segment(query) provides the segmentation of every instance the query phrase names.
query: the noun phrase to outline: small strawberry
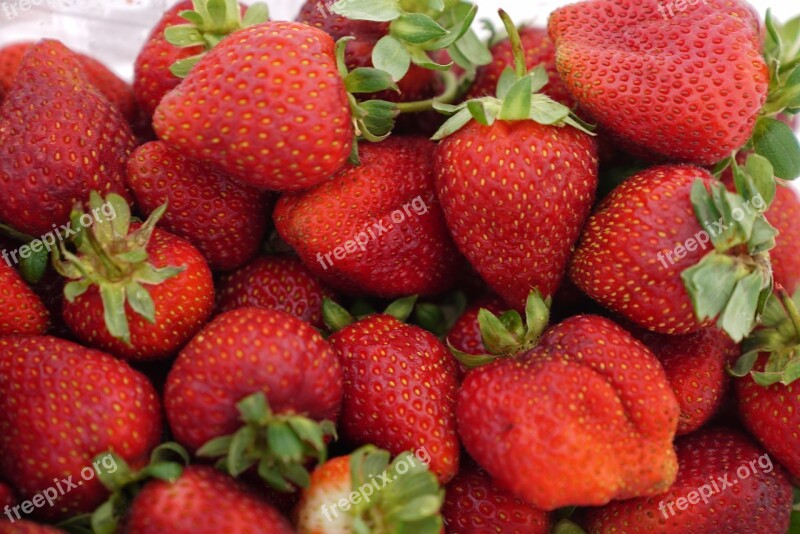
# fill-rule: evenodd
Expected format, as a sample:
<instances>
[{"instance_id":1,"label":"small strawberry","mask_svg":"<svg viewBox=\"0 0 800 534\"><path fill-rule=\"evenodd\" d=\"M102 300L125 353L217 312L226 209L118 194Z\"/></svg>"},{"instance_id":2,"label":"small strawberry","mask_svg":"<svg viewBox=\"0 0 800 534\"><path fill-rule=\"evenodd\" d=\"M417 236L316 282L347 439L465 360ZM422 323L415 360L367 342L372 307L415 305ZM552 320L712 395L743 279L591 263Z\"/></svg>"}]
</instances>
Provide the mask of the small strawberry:
<instances>
[{"instance_id":1,"label":"small strawberry","mask_svg":"<svg viewBox=\"0 0 800 534\"><path fill-rule=\"evenodd\" d=\"M463 353L474 355L479 355L488 351L483 342L480 324L478 319L480 310L485 309L495 314L502 314L506 309L504 302L495 296L486 296L472 303L457 320L447 334L447 341L450 346Z\"/></svg>"},{"instance_id":2,"label":"small strawberry","mask_svg":"<svg viewBox=\"0 0 800 534\"><path fill-rule=\"evenodd\" d=\"M324 297L332 297L332 293L296 258L291 256L269 256L257 258L236 271L221 276L216 287L217 297L217 309L219 313L250 306L278 309L289 313L315 326L322 326L322 305Z\"/></svg>"},{"instance_id":3,"label":"small strawberry","mask_svg":"<svg viewBox=\"0 0 800 534\"><path fill-rule=\"evenodd\" d=\"M21 520L13 522L5 521L0 517L0 534L62 534L64 531L55 527L36 523L29 521Z\"/></svg>"},{"instance_id":4,"label":"small strawberry","mask_svg":"<svg viewBox=\"0 0 800 534\"><path fill-rule=\"evenodd\" d=\"M781 466L775 464L767 453L740 431L724 428L709 428L679 439L676 443L679 469L675 483L663 494L610 503L604 507L587 510L583 524L589 532L624 532L628 534L660 533L669 534L734 533L771 534L787 532L792 501L792 490L785 472Z\"/></svg>"},{"instance_id":5,"label":"small strawberry","mask_svg":"<svg viewBox=\"0 0 800 534\"><path fill-rule=\"evenodd\" d=\"M487 473L477 466L464 466L453 480L447 485L445 499L442 510L445 525L449 532L457 532L461 534L480 534L493 532L507 534L548 534L550 530L550 514L537 509L495 485Z\"/></svg>"},{"instance_id":6,"label":"small strawberry","mask_svg":"<svg viewBox=\"0 0 800 534\"><path fill-rule=\"evenodd\" d=\"M366 145L360 148L361 165L347 165L331 179L303 193L284 194L279 200L273 215L277 231L316 276L332 286L345 292L391 298L415 294L435 294L445 291L454 283L462 262L449 237L434 190L433 161L434 144L424 139L394 137L380 143Z\"/></svg>"},{"instance_id":7,"label":"small strawberry","mask_svg":"<svg viewBox=\"0 0 800 534\"><path fill-rule=\"evenodd\" d=\"M353 532L407 532L417 534L439 534L444 532L440 510L444 496L434 476L427 470L427 459L422 450L401 452L390 464L390 452L366 445L349 455L331 459L312 473L310 485L303 492L294 514L298 534L339 534Z\"/></svg>"},{"instance_id":8,"label":"small strawberry","mask_svg":"<svg viewBox=\"0 0 800 534\"><path fill-rule=\"evenodd\" d=\"M17 334L42 334L47 331L49 322L49 313L40 299L12 267L8 265L6 261L0 261L0 335ZM3 250L3 256L6 257L6 250Z\"/></svg>"},{"instance_id":9,"label":"small strawberry","mask_svg":"<svg viewBox=\"0 0 800 534\"><path fill-rule=\"evenodd\" d=\"M274 508L251 491L227 475L213 468L204 466L189 466L175 482L156 480L150 481L136 496L121 529L121 534L170 534L174 533L215 534L223 532L231 534L291 534L293 531L288 521Z\"/></svg>"},{"instance_id":10,"label":"small strawberry","mask_svg":"<svg viewBox=\"0 0 800 534\"><path fill-rule=\"evenodd\" d=\"M424 446L431 456L430 469L444 484L458 471L459 447L455 426L456 367L453 359L443 344L432 334L418 327L405 324L389 314L375 314L344 327L328 339L342 361L344 390L340 430L343 440L358 445L373 444L394 454Z\"/></svg>"},{"instance_id":11,"label":"small strawberry","mask_svg":"<svg viewBox=\"0 0 800 534\"><path fill-rule=\"evenodd\" d=\"M200 252L183 239L156 228L155 224L164 213L165 205L156 210L144 224L131 223L130 208L120 196L110 195L104 200L93 192L86 212L76 208L72 216L75 228L82 227L84 218L89 217L90 227L82 229L73 240L76 246L75 252L71 252L62 245L56 265L59 273L72 280L64 287L63 318L70 330L84 343L132 360L163 359L175 354L205 323L212 313L214 302L213 280L207 264Z\"/></svg>"},{"instance_id":12,"label":"small strawberry","mask_svg":"<svg viewBox=\"0 0 800 534\"><path fill-rule=\"evenodd\" d=\"M163 204L168 203L168 209L160 221L162 227L187 240L199 249L213 270L229 270L239 267L255 255L265 235L268 213L269 197L267 193L239 184L215 169L201 162L190 159L160 141L139 146L127 162L129 186L132 190L138 205L147 216Z\"/></svg>"},{"instance_id":13,"label":"small strawberry","mask_svg":"<svg viewBox=\"0 0 800 534\"><path fill-rule=\"evenodd\" d=\"M132 465L142 464L159 441L162 430L159 402L155 390L146 378L123 362L101 352L48 336L6 336L0 339L0 475L12 484L21 499L28 500L45 491L48 496L57 488L53 506L36 507L35 514L44 518L59 519L91 511L105 499L106 492L95 475L105 466L98 466L97 455L110 449ZM95 471L89 476L87 470Z\"/></svg>"},{"instance_id":14,"label":"small strawberry","mask_svg":"<svg viewBox=\"0 0 800 534\"><path fill-rule=\"evenodd\" d=\"M323 435L333 433L332 421L336 421L340 409L342 394L342 372L338 358L326 341L310 325L283 311L250 307L224 313L213 320L182 350L169 375L164 395L165 409L175 440L203 456L226 456L225 465L230 474L238 475L258 463L258 473L278 489L289 490L288 481L298 486L306 486L308 475L302 465L308 457L324 461L325 451Z\"/></svg>"},{"instance_id":15,"label":"small strawberry","mask_svg":"<svg viewBox=\"0 0 800 534\"><path fill-rule=\"evenodd\" d=\"M125 163L134 146L134 138L127 123L122 116L88 80L77 57L58 41L44 40L31 47L23 60L16 78L0 109L0 199L0 219L22 232L37 237L53 231L56 226L67 222L74 203L85 200L91 189L102 193L115 192L129 199L125 183Z\"/></svg>"}]
</instances>

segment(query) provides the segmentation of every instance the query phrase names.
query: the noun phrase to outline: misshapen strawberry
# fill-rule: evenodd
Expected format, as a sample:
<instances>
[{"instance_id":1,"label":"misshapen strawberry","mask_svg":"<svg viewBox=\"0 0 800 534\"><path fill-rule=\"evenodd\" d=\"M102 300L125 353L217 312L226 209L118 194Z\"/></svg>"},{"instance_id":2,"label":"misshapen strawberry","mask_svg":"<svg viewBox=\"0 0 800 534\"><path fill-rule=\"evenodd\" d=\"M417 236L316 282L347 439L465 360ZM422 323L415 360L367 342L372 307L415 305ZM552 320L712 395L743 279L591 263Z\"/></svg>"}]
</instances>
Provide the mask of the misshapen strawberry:
<instances>
[{"instance_id":1,"label":"misshapen strawberry","mask_svg":"<svg viewBox=\"0 0 800 534\"><path fill-rule=\"evenodd\" d=\"M40 299L24 281L17 272L4 261L0 259L0 335L17 334L43 334L47 330L49 322L49 313ZM3 250L4 255L7 250Z\"/></svg>"}]
</instances>

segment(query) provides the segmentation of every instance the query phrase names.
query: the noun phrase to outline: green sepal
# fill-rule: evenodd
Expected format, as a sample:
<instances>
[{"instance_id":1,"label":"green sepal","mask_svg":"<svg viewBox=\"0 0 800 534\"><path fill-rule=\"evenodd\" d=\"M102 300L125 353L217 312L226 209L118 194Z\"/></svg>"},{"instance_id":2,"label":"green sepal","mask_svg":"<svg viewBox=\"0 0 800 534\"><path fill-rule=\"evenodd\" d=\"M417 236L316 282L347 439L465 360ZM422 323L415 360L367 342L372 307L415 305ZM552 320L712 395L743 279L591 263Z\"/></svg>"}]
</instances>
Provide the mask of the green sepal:
<instances>
[{"instance_id":1,"label":"green sepal","mask_svg":"<svg viewBox=\"0 0 800 534\"><path fill-rule=\"evenodd\" d=\"M399 0L337 0L330 8L331 12L353 20L363 20L379 22L388 22L400 17L403 13Z\"/></svg>"},{"instance_id":2,"label":"green sepal","mask_svg":"<svg viewBox=\"0 0 800 534\"><path fill-rule=\"evenodd\" d=\"M800 143L796 135L788 125L778 119L763 117L757 121L751 140L752 146L756 153L767 159L773 165L775 177L792 180L800 176Z\"/></svg>"},{"instance_id":3,"label":"green sepal","mask_svg":"<svg viewBox=\"0 0 800 534\"><path fill-rule=\"evenodd\" d=\"M372 62L375 68L384 71L390 75L393 81L397 82L403 78L407 73L411 63L411 55L406 47L397 39L390 35L385 35L375 45L372 52Z\"/></svg>"},{"instance_id":4,"label":"green sepal","mask_svg":"<svg viewBox=\"0 0 800 534\"><path fill-rule=\"evenodd\" d=\"M414 309L418 296L413 294L412 296L404 297L396 300L389 304L384 311L385 314L390 315L402 322L407 321Z\"/></svg>"},{"instance_id":5,"label":"green sepal","mask_svg":"<svg viewBox=\"0 0 800 534\"><path fill-rule=\"evenodd\" d=\"M431 303L424 302L422 303L417 303L414 310L414 322L422 328L432 333L438 337L444 336L447 331L446 318L444 313L441 307Z\"/></svg>"},{"instance_id":6,"label":"green sepal","mask_svg":"<svg viewBox=\"0 0 800 534\"><path fill-rule=\"evenodd\" d=\"M373 68L359 67L348 73L344 80L345 86L347 91L352 94L361 93L372 93L382 91L388 89L399 90L393 80L391 74L385 71Z\"/></svg>"},{"instance_id":7,"label":"green sepal","mask_svg":"<svg viewBox=\"0 0 800 534\"><path fill-rule=\"evenodd\" d=\"M346 309L334 301L328 298L324 298L322 306L322 315L323 321L327 328L331 332L337 332L356 321L355 317L349 313Z\"/></svg>"},{"instance_id":8,"label":"green sepal","mask_svg":"<svg viewBox=\"0 0 800 534\"><path fill-rule=\"evenodd\" d=\"M416 45L420 45L434 39L442 37L449 33L434 20L425 14L417 13L404 14L392 21L390 27L390 34L395 37L403 41Z\"/></svg>"},{"instance_id":9,"label":"green sepal","mask_svg":"<svg viewBox=\"0 0 800 534\"><path fill-rule=\"evenodd\" d=\"M42 279L46 272L49 264L50 254L44 248L36 252L32 252L26 259L21 257L19 262L20 274L25 281L34 285Z\"/></svg>"}]
</instances>

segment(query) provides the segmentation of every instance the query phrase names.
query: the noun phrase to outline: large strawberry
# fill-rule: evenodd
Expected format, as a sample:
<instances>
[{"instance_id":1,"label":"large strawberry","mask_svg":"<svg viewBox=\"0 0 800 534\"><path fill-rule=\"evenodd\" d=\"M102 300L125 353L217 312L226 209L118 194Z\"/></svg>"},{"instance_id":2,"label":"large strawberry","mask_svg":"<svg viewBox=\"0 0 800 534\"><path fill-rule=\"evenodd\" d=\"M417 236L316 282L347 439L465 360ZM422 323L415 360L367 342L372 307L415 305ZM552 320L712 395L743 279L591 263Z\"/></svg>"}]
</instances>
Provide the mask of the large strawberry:
<instances>
[{"instance_id":1,"label":"large strawberry","mask_svg":"<svg viewBox=\"0 0 800 534\"><path fill-rule=\"evenodd\" d=\"M165 202L169 207L160 222L161 227L184 238L197 247L214 270L229 270L240 266L255 255L265 235L269 203L268 193L238 183L212 167L189 158L160 141L156 141L139 146L128 161L128 183L141 210L148 216Z\"/></svg>"},{"instance_id":2,"label":"large strawberry","mask_svg":"<svg viewBox=\"0 0 800 534\"><path fill-rule=\"evenodd\" d=\"M258 463L258 473L279 489L288 489L287 481L299 486L307 484L307 475L302 464L308 458L325 459L323 435L333 431L332 424L338 417L342 395L342 370L337 356L322 336L308 324L283 311L249 307L224 313L209 324L182 350L169 375L164 396L165 407L171 430L177 441L204 456L226 456L226 469L235 475Z\"/></svg>"},{"instance_id":3,"label":"large strawberry","mask_svg":"<svg viewBox=\"0 0 800 534\"><path fill-rule=\"evenodd\" d=\"M321 279L334 287L350 293L363 293L388 298L417 294L435 294L446 290L454 282L462 261L449 237L434 190L433 161L434 144L424 139L394 137L380 143L366 145L360 148L361 165L346 165L334 178L306 192L287 194L280 198L273 215L277 229L283 239L293 247L309 269Z\"/></svg>"},{"instance_id":4,"label":"large strawberry","mask_svg":"<svg viewBox=\"0 0 800 534\"><path fill-rule=\"evenodd\" d=\"M768 454L740 431L726 428L713 428L702 430L676 441L679 469L675 483L663 494L611 503L601 508L587 510L583 523L589 532L624 532L628 534L640 534L656 532L664 534L698 534L732 532L759 534L787 533L792 502L792 490L784 469L773 461Z\"/></svg>"},{"instance_id":5,"label":"large strawberry","mask_svg":"<svg viewBox=\"0 0 800 534\"><path fill-rule=\"evenodd\" d=\"M105 498L106 492L97 478L99 470L110 470L114 466L96 459L99 454L111 450L132 465L140 465L158 443L162 432L160 407L156 392L145 376L130 368L127 364L104 353L48 336L0 336L0 475L14 486L21 499L29 500L39 493L49 498L46 506L37 506L35 515L56 519L91 511Z\"/></svg>"},{"instance_id":6,"label":"large strawberry","mask_svg":"<svg viewBox=\"0 0 800 534\"><path fill-rule=\"evenodd\" d=\"M12 267L8 265L6 261L0 260L0 335L17 334L42 334L47 330L49 322L49 313L40 299ZM7 250L3 250L4 257Z\"/></svg>"},{"instance_id":7,"label":"large strawberry","mask_svg":"<svg viewBox=\"0 0 800 534\"><path fill-rule=\"evenodd\" d=\"M16 78L0 109L0 199L0 219L22 232L38 237L67 222L73 203L87 199L90 190L128 195L125 183L125 163L134 146L134 138L124 117L89 81L77 57L58 41L45 40L31 47L21 64Z\"/></svg>"}]
</instances>

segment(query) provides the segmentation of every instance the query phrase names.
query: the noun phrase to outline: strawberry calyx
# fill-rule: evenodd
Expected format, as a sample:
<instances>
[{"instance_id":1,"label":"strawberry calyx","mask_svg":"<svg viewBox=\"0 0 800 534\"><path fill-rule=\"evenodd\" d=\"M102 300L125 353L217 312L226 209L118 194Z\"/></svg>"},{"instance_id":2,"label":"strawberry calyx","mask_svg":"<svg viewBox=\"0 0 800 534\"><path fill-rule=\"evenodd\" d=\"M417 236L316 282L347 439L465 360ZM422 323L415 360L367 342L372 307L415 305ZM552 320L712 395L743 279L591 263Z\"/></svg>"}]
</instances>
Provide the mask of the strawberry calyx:
<instances>
[{"instance_id":1,"label":"strawberry calyx","mask_svg":"<svg viewBox=\"0 0 800 534\"><path fill-rule=\"evenodd\" d=\"M72 280L64 286L64 297L71 303L96 285L103 302L105 325L111 335L128 344L132 343L127 315L127 307L151 323L155 323L155 305L146 286L158 285L184 271L187 266L171 266L156 268L148 260L147 246L157 223L166 210L167 204L158 207L139 228L131 231L131 215L130 208L124 198L114 193L109 194L105 200L96 192L91 191L89 203L90 211L85 212L79 203L73 209L70 216L72 228L82 229L69 239L75 251L69 250L63 241L54 250L53 264L59 274ZM114 218L97 216L107 206L112 208ZM87 226L83 221L86 216L92 222Z\"/></svg>"},{"instance_id":2,"label":"strawberry calyx","mask_svg":"<svg viewBox=\"0 0 800 534\"><path fill-rule=\"evenodd\" d=\"M508 34L514 58L514 68L507 66L499 78L495 96L482 97L466 101L456 106L438 102L433 105L434 109L451 116L432 137L433 140L440 140L454 133L473 120L485 126L490 126L496 121L516 121L531 120L544 125L564 126L569 125L592 136L592 127L573 114L568 107L539 92L548 82L548 75L544 67L540 65L529 71L526 66L524 51L518 30L506 13L501 9L499 13Z\"/></svg>"},{"instance_id":3,"label":"strawberry calyx","mask_svg":"<svg viewBox=\"0 0 800 534\"><path fill-rule=\"evenodd\" d=\"M18 264L20 274L25 281L33 285L37 284L43 277L46 272L49 261L50 254L46 248L40 248L38 251L33 247L30 254L25 257L20 256ZM29 245L39 241L32 236L22 233L7 225L0 223L0 234L4 235L15 241Z\"/></svg>"},{"instance_id":4,"label":"strawberry calyx","mask_svg":"<svg viewBox=\"0 0 800 534\"><path fill-rule=\"evenodd\" d=\"M310 475L305 466L309 460L315 460L318 465L327 459L326 436L336 438L335 424L328 420L316 421L301 414L273 412L264 394L260 392L247 396L236 404L243 426L233 434L214 438L198 449L197 457L218 458L217 467L235 477L254 467L261 478L278 491L291 492L297 487L306 488L310 482Z\"/></svg>"},{"instance_id":5,"label":"strawberry calyx","mask_svg":"<svg viewBox=\"0 0 800 534\"><path fill-rule=\"evenodd\" d=\"M248 7L244 15L237 0L193 0L193 9L181 11L179 15L189 23L167 27L164 34L167 41L179 48L202 47L202 52L176 62L169 68L175 77L183 78L206 53L213 48L226 36L238 30L265 22L269 19L269 13L268 6L262 2L255 3Z\"/></svg>"},{"instance_id":6,"label":"strawberry calyx","mask_svg":"<svg viewBox=\"0 0 800 534\"><path fill-rule=\"evenodd\" d=\"M509 310L499 316L484 308L479 309L478 320L483 343L488 353L476 355L466 353L454 348L448 339L447 344L454 357L468 369L476 368L502 358L509 358L530 350L534 348L549 322L550 316L551 298L543 299L540 292L534 289L529 295L526 301L524 324L520 314L515 310Z\"/></svg>"},{"instance_id":7,"label":"strawberry calyx","mask_svg":"<svg viewBox=\"0 0 800 534\"><path fill-rule=\"evenodd\" d=\"M374 489L379 486L374 483L380 481L380 486L369 499L357 499L352 501L352 507L347 511L353 516L353 532L361 533L384 534L399 532L412 532L420 534L439 534L443 528L443 521L440 512L444 499L444 491L427 465L411 451L401 453L390 463L391 454L370 444L356 450L349 456L352 490L364 492L363 488L370 486ZM399 470L402 465L405 471Z\"/></svg>"},{"instance_id":8,"label":"strawberry calyx","mask_svg":"<svg viewBox=\"0 0 800 534\"><path fill-rule=\"evenodd\" d=\"M322 311L323 321L329 331L334 333L368 316L377 313L371 307L363 308L355 306L349 311L334 301L328 298L323 298ZM411 315L415 308L418 297L416 294L411 296L400 298L390 303L382 313L393 317L402 322L406 322Z\"/></svg>"}]
</instances>

